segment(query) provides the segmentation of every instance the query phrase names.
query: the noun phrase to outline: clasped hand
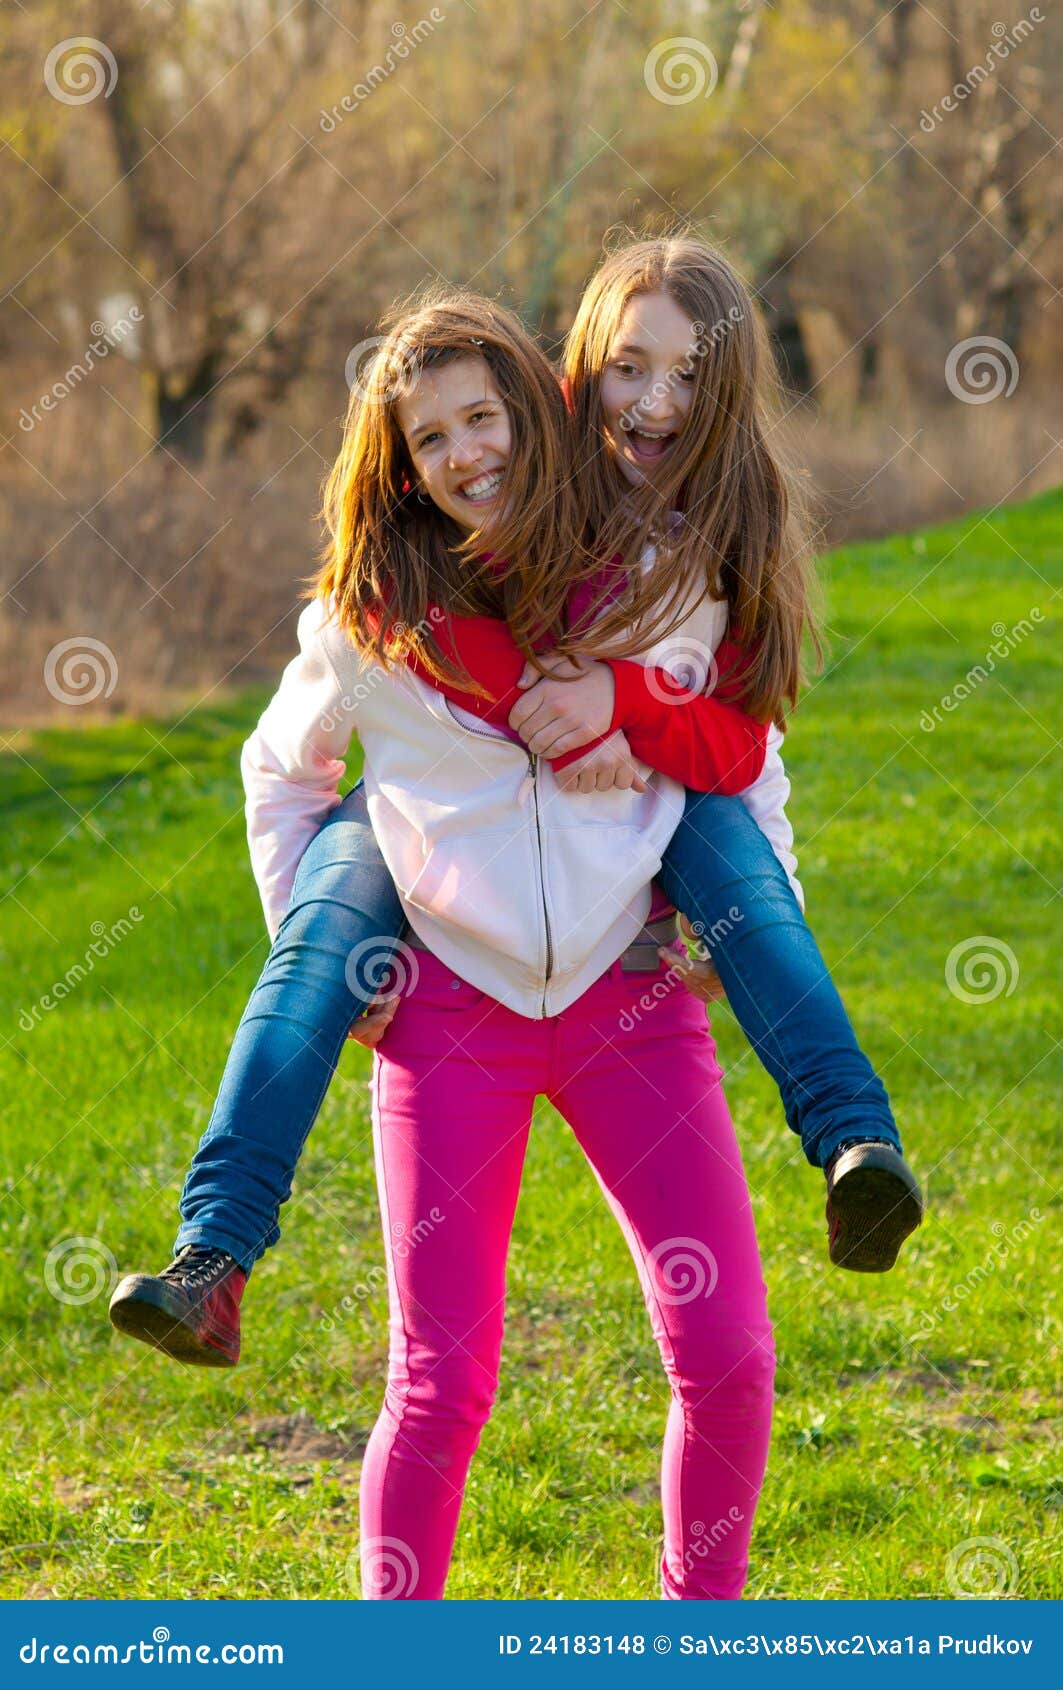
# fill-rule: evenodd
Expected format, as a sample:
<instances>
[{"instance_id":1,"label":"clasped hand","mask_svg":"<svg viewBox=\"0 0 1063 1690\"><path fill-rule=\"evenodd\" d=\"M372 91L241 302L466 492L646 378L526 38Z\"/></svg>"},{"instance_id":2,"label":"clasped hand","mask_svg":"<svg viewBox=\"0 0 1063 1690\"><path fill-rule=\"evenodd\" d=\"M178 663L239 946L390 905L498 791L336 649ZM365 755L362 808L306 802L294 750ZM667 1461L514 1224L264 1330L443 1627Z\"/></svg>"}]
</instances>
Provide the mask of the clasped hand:
<instances>
[{"instance_id":1,"label":"clasped hand","mask_svg":"<svg viewBox=\"0 0 1063 1690\"><path fill-rule=\"evenodd\" d=\"M526 663L517 684L523 691L507 720L533 754L554 759L607 735L614 712L615 681L608 664L589 658L551 654L541 659L546 675L540 675L532 663ZM625 733L617 729L585 756L554 772L562 789L587 793L614 789L646 791Z\"/></svg>"}]
</instances>

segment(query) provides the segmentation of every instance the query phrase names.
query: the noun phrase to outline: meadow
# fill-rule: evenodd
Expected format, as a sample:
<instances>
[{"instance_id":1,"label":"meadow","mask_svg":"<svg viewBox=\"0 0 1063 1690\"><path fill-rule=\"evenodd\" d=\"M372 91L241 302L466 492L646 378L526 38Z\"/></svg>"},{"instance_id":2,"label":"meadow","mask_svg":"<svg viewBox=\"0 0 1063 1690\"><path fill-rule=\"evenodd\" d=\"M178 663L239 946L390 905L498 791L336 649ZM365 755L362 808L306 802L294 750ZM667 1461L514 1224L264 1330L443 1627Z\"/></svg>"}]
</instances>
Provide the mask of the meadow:
<instances>
[{"instance_id":1,"label":"meadow","mask_svg":"<svg viewBox=\"0 0 1063 1690\"><path fill-rule=\"evenodd\" d=\"M822 559L831 655L803 698L787 743L794 824L809 917L892 1099L930 1208L894 1274L870 1278L835 1271L827 1262L821 1175L804 1163L773 1090L723 1005L712 1013L754 1198L779 1355L774 1443L753 1542L749 1597L1061 1596L1059 1322L1051 1304L1059 1262L1058 808L1051 624L1058 582L1063 493L930 529L849 547ZM244 839L238 751L271 689L195 697L167 718L87 723L5 733L0 744L3 816L0 1281L0 1594L9 1597L342 1597L355 1593L358 1463L383 1393L387 1313L368 1117L368 1054L349 1044L301 1165L278 1247L256 1267L245 1303L244 1360L234 1372L184 1369L112 1332L105 1311L115 1273L168 1262L184 1168L207 1121L232 1033L268 948ZM660 1545L658 1463L668 1392L626 1247L567 1128L543 1105L534 1124L510 1262L507 1332L498 1400L472 1468L448 1597L655 1597Z\"/></svg>"}]
</instances>

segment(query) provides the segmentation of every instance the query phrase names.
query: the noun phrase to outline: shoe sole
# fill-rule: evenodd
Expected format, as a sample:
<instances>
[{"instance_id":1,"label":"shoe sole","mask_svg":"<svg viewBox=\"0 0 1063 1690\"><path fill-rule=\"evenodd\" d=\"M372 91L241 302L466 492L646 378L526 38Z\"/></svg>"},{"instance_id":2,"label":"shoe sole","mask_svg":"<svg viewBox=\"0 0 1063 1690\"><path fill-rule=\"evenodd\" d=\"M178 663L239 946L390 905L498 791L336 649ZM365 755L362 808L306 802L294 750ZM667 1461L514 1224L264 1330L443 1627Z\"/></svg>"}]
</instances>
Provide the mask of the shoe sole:
<instances>
[{"instance_id":1,"label":"shoe sole","mask_svg":"<svg viewBox=\"0 0 1063 1690\"><path fill-rule=\"evenodd\" d=\"M198 1334L167 1306L163 1294L149 1284L126 1285L125 1281L116 1288L109 1307L109 1317L116 1330L143 1342L176 1360L193 1365L222 1368L237 1366L238 1354L233 1357L205 1336Z\"/></svg>"},{"instance_id":2,"label":"shoe sole","mask_svg":"<svg viewBox=\"0 0 1063 1690\"><path fill-rule=\"evenodd\" d=\"M888 1271L894 1266L902 1243L922 1222L922 1205L918 1192L890 1170L871 1166L856 1166L842 1176L832 1188L827 1212L837 1223L837 1231L833 1230L828 1253L833 1264L851 1271L874 1273Z\"/></svg>"}]
</instances>

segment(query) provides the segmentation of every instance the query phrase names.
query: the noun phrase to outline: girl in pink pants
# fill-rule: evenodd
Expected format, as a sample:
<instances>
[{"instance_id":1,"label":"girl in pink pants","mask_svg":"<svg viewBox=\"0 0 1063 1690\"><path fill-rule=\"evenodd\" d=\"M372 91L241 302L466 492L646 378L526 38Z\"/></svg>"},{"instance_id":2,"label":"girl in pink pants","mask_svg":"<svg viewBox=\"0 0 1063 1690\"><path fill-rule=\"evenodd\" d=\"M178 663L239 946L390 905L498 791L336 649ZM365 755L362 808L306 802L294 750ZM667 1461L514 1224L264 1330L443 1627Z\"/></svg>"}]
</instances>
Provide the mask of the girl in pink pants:
<instances>
[{"instance_id":1,"label":"girl in pink pants","mask_svg":"<svg viewBox=\"0 0 1063 1690\"><path fill-rule=\"evenodd\" d=\"M506 1254L535 1099L544 1094L575 1130L630 1245L672 1392L663 1459L663 1594L670 1599L735 1598L741 1593L770 1429L773 1351L748 1193L701 1000L687 992L653 901L652 882L684 811L687 759L696 755L707 792L734 778L728 746L767 734L740 706L676 683L670 642L653 627L635 629L639 696L659 700L653 748L676 772L636 760L621 725L610 722L571 771L436 688L449 665L432 632L460 614L481 642L504 620L530 664L543 638L555 649L566 631L574 567L601 575L570 469L567 411L550 368L521 325L492 302L466 294L428 303L398 321L352 408L326 500L333 540L327 565L299 620L299 647L242 755L253 863L272 937L286 920L297 865L338 795L352 733L362 740L369 819L410 929L404 944L392 927L348 946L329 916L307 938L308 972L317 983L358 982L368 953L404 955L408 991L377 1046L374 1086L375 1149L389 1278L390 1356L385 1398L362 1468L360 1535L367 1598L442 1598L468 1469L496 1389L502 1335ZM675 609L680 649L708 658L721 645L728 609L697 580ZM239 1267L218 1250L189 1270L196 1294ZM687 709L688 730L669 758L671 716ZM361 911L357 876L335 896ZM453 689L468 691L460 660Z\"/></svg>"},{"instance_id":2,"label":"girl in pink pants","mask_svg":"<svg viewBox=\"0 0 1063 1690\"><path fill-rule=\"evenodd\" d=\"M738 1598L743 1590L753 1518L769 1447L774 1351L748 1190L703 1005L680 985L677 971L626 972L618 960L569 1009L533 1022L465 982L429 952L418 952L416 977L374 1059L373 1104L375 1159L388 1268L390 1345L386 1396L364 1459L361 1483L362 1594L369 1599L441 1599L470 1462L494 1400L503 1332L506 1257L535 1099L544 1095L572 1127L630 1247L671 1391L662 1459L662 1597L677 1600Z\"/></svg>"}]
</instances>

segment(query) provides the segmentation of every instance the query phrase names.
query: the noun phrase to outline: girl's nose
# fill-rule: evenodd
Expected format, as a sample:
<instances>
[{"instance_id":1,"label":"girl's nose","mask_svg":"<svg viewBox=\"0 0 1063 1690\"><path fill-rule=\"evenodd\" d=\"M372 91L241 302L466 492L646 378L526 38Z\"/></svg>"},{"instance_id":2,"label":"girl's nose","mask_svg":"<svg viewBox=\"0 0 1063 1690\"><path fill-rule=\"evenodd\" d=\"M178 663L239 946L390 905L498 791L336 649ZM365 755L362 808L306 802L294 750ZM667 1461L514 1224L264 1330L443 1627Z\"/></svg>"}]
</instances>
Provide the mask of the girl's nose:
<instances>
[{"instance_id":1,"label":"girl's nose","mask_svg":"<svg viewBox=\"0 0 1063 1690\"><path fill-rule=\"evenodd\" d=\"M475 466L479 461L481 454L476 442L472 439L456 438L452 444L448 461L451 469L459 472Z\"/></svg>"},{"instance_id":2,"label":"girl's nose","mask_svg":"<svg viewBox=\"0 0 1063 1690\"><path fill-rule=\"evenodd\" d=\"M655 426L663 426L674 420L675 408L670 392L662 391L662 384L658 384L646 391L637 403L634 412L636 426L640 419L647 424Z\"/></svg>"}]
</instances>

